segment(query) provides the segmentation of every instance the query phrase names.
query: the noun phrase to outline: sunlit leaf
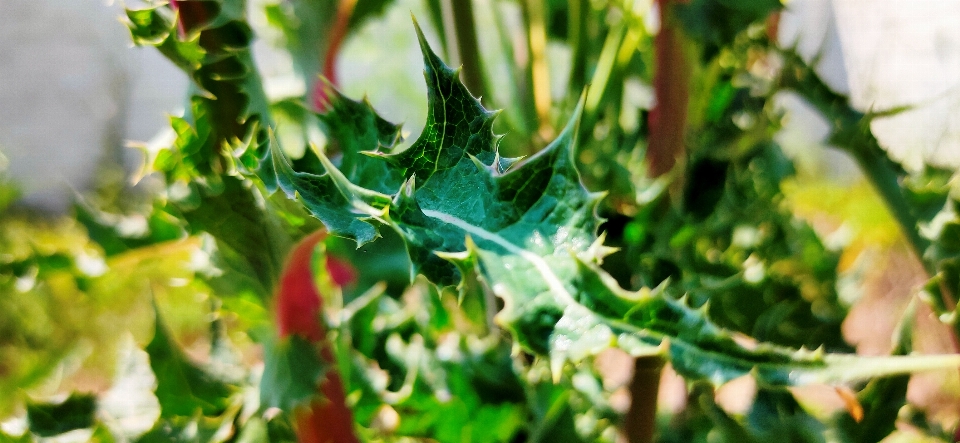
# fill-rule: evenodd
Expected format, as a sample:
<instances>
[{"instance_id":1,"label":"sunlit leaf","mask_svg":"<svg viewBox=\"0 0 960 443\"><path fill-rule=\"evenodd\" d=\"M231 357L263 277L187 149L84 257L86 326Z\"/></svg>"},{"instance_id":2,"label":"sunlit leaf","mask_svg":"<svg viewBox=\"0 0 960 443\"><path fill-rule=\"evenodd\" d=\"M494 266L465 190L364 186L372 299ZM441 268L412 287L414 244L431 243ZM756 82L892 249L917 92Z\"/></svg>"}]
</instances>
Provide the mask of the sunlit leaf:
<instances>
[{"instance_id":1,"label":"sunlit leaf","mask_svg":"<svg viewBox=\"0 0 960 443\"><path fill-rule=\"evenodd\" d=\"M696 310L658 290L625 291L598 265L611 251L597 234L600 221L594 213L601 196L585 190L572 161L579 109L556 140L539 153L517 164L498 155L496 138L491 129L496 113L485 110L457 79L457 75L432 52L418 29L425 65L429 109L425 130L409 149L393 153L379 152L379 138L367 139L366 155L357 157L357 170L384 170L378 177L402 177L391 189L381 182L372 187L369 177L338 169L323 156L324 175L296 171L280 150L272 151L281 188L290 196L297 198L336 234L353 238L362 244L375 238L378 224L393 228L405 241L415 274L420 273L441 286L460 282L464 272L477 272L505 305L495 317L528 351L551 355L555 372L567 361L578 361L608 346L619 346L636 355L666 353L680 374L721 384L753 371L765 385L788 385L855 380L958 364L960 356L935 356L865 360L851 356L795 351L765 344L750 350L736 343L732 336L708 320L705 310ZM340 135L350 137L341 146L359 146L361 134L377 134L376 121L361 113L356 125L364 130L344 130Z\"/></svg>"}]
</instances>

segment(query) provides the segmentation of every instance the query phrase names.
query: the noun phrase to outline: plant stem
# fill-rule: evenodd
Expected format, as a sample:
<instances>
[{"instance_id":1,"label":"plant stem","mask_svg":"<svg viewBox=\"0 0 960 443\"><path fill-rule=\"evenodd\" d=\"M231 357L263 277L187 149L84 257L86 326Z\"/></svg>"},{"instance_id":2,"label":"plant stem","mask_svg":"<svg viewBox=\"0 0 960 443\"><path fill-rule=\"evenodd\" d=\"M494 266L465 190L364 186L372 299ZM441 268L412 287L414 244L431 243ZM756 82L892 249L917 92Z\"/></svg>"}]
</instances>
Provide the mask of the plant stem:
<instances>
[{"instance_id":1,"label":"plant stem","mask_svg":"<svg viewBox=\"0 0 960 443\"><path fill-rule=\"evenodd\" d=\"M900 167L889 159L870 130L867 116L849 106L847 98L832 91L796 53L784 53L785 65L781 77L781 86L793 90L821 112L834 126L830 139L831 143L851 155L880 195L893 215L910 246L920 260L930 277L936 274L935 265L924 260L922 255L930 245L929 241L920 235L918 227L920 221L911 210L900 185L900 180L904 174ZM947 303L949 307L956 303Z\"/></svg>"},{"instance_id":2,"label":"plant stem","mask_svg":"<svg viewBox=\"0 0 960 443\"><path fill-rule=\"evenodd\" d=\"M664 359L658 356L648 356L635 359L634 374L629 388L632 400L630 407L625 416L621 431L629 443L648 443L653 441L660 378L664 364Z\"/></svg>"},{"instance_id":3,"label":"plant stem","mask_svg":"<svg viewBox=\"0 0 960 443\"><path fill-rule=\"evenodd\" d=\"M321 48L319 53L322 60L322 74L331 85L339 87L339 83L336 72L336 66L339 52L347 34L350 20L357 0L338 0L334 21L328 35L329 39L325 48ZM314 84L312 95L314 108L324 112L329 106L329 100L323 79L317 79Z\"/></svg>"},{"instance_id":4,"label":"plant stem","mask_svg":"<svg viewBox=\"0 0 960 443\"><path fill-rule=\"evenodd\" d=\"M603 45L591 80L591 84L586 103L584 107L583 128L591 128L597 119L598 108L600 104L616 65L618 53L623 44L627 31L627 26L622 23L615 27L611 28Z\"/></svg>"},{"instance_id":5,"label":"plant stem","mask_svg":"<svg viewBox=\"0 0 960 443\"><path fill-rule=\"evenodd\" d=\"M461 77L463 82L474 97L487 97L487 89L485 85L483 69L478 42L472 2L471 0L450 0L451 5L453 34L455 38L455 45L459 60L462 66Z\"/></svg>"},{"instance_id":6,"label":"plant stem","mask_svg":"<svg viewBox=\"0 0 960 443\"><path fill-rule=\"evenodd\" d=\"M522 0L522 6L523 16L527 26L530 61L531 89L538 122L538 135L544 140L550 140L554 133L549 117L549 113L551 106L551 91L548 66L546 59L546 20L543 2L535 0Z\"/></svg>"},{"instance_id":7,"label":"plant stem","mask_svg":"<svg viewBox=\"0 0 960 443\"><path fill-rule=\"evenodd\" d=\"M937 263L924 259L924 253L932 243L919 233L920 221L911 209L900 183L905 173L899 165L890 160L869 128L868 116L852 108L847 98L832 91L796 53L783 51L785 61L780 80L781 86L795 91L823 114L834 126L830 139L831 143L849 153L856 161L864 174L880 195L899 226L906 240L922 265L929 278L933 278L938 274ZM956 312L958 303L949 288L941 283L940 288L941 301L947 309ZM960 332L955 322L950 329L950 336L954 351L960 353ZM955 431L954 441L960 441L960 426Z\"/></svg>"},{"instance_id":8,"label":"plant stem","mask_svg":"<svg viewBox=\"0 0 960 443\"><path fill-rule=\"evenodd\" d=\"M586 66L589 47L587 39L587 19L590 8L588 0L571 0L568 4L568 42L573 51L568 88L571 97L577 97L586 85Z\"/></svg>"},{"instance_id":9,"label":"plant stem","mask_svg":"<svg viewBox=\"0 0 960 443\"><path fill-rule=\"evenodd\" d=\"M683 38L679 24L671 15L673 0L660 0L661 28L654 41L656 51L654 83L656 105L649 115L649 134L646 158L649 176L658 177L672 170L685 153L685 137L689 97L690 64L686 59L683 48Z\"/></svg>"},{"instance_id":10,"label":"plant stem","mask_svg":"<svg viewBox=\"0 0 960 443\"><path fill-rule=\"evenodd\" d=\"M926 272L931 276L936 274L935 266L927 260L922 260L924 252L930 245L930 241L921 236L917 228L919 221L913 214L905 199L899 184L900 176L891 166L888 159L882 152L877 152L880 147L872 147L868 150L846 149L855 158L862 171L880 195L899 225L911 248L920 260ZM948 307L956 304L951 302Z\"/></svg>"}]
</instances>

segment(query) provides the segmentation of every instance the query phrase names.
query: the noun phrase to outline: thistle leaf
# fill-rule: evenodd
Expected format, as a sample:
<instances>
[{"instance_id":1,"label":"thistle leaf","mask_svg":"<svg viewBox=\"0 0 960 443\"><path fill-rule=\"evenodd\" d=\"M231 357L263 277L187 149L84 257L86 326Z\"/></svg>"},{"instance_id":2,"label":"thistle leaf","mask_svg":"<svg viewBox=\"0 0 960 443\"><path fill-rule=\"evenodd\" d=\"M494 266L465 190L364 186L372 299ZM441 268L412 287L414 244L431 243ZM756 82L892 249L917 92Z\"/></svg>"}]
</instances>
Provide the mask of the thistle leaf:
<instances>
[{"instance_id":1,"label":"thistle leaf","mask_svg":"<svg viewBox=\"0 0 960 443\"><path fill-rule=\"evenodd\" d=\"M494 319L528 351L549 357L556 376L567 362L577 362L605 348L615 345L635 355L666 355L683 376L720 384L752 372L762 384L779 386L821 382L836 383L907 372L960 365L960 356L894 357L864 360L854 356L827 355L819 351L800 351L763 344L750 348L737 343L732 335L707 319L707 309L694 309L656 289L625 291L598 265L610 251L597 232L601 222L595 211L603 195L587 191L572 160L583 99L559 137L536 155L522 161L501 158L492 125L497 113L483 108L457 78L459 72L446 66L433 52L417 26L425 67L428 90L428 117L423 133L407 151L383 152L383 139L396 135L370 109L332 93L332 110L323 116L344 151L340 170L321 154L325 172L320 175L295 170L279 149L272 151L281 189L296 197L335 234L354 238L361 244L376 237L377 226L384 225L398 232L405 242L413 268L412 275L422 274L439 286L458 284L467 272L475 272L505 304Z\"/></svg>"}]
</instances>

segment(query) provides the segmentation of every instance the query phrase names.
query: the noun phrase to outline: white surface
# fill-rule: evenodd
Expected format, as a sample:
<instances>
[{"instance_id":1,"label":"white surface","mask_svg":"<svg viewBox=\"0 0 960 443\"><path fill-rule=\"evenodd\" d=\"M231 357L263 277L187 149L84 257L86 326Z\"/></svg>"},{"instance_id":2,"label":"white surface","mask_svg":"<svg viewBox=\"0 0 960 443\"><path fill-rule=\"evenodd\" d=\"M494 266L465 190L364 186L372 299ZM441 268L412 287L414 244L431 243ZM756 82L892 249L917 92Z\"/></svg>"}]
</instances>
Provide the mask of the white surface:
<instances>
[{"instance_id":1,"label":"white surface","mask_svg":"<svg viewBox=\"0 0 960 443\"><path fill-rule=\"evenodd\" d=\"M106 155L119 155L131 160L135 153L122 147L126 139L148 139L167 123L165 114L181 106L186 77L154 50L132 49L125 26L119 22L120 5L107 5L101 0L0 0L0 15L4 23L0 28L0 149L10 161L10 173L27 194L29 203L56 210L65 208L71 198L70 187L81 187L88 184L97 165Z\"/></svg>"},{"instance_id":2,"label":"white surface","mask_svg":"<svg viewBox=\"0 0 960 443\"><path fill-rule=\"evenodd\" d=\"M828 84L839 92L849 94L852 104L863 112L888 110L901 106L913 106L910 110L894 116L876 119L872 124L874 134L891 155L911 169L919 169L924 161L943 166L960 167L960 25L960 1L955 0L795 0L788 3L779 39L784 46L795 42L802 55L810 59L820 54L818 70Z\"/></svg>"}]
</instances>

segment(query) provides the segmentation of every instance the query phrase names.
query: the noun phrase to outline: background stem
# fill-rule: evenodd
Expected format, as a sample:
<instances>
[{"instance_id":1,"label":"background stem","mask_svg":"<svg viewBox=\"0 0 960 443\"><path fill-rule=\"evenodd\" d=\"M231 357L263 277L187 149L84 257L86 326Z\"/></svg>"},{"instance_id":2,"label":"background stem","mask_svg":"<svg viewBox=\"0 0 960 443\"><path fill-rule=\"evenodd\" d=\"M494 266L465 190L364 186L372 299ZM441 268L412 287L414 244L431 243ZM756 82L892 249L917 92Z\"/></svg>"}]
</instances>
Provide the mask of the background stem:
<instances>
[{"instance_id":1,"label":"background stem","mask_svg":"<svg viewBox=\"0 0 960 443\"><path fill-rule=\"evenodd\" d=\"M455 39L455 45L459 60L462 66L461 79L473 96L483 98L487 97L487 89L485 84L481 57L478 42L472 2L471 0L451 0L451 13L453 32Z\"/></svg>"},{"instance_id":2,"label":"background stem","mask_svg":"<svg viewBox=\"0 0 960 443\"><path fill-rule=\"evenodd\" d=\"M629 389L632 398L630 407L625 416L621 431L629 443L648 443L653 441L659 386L664 362L663 358L656 356L639 357L635 360L634 373Z\"/></svg>"},{"instance_id":3,"label":"background stem","mask_svg":"<svg viewBox=\"0 0 960 443\"><path fill-rule=\"evenodd\" d=\"M549 75L549 70L546 59L546 50L547 36L545 11L543 3L537 0L522 0L522 8L525 22L527 27L530 62L531 90L538 123L538 134L542 140L551 140L554 132L550 122L549 113L551 106L551 91Z\"/></svg>"}]
</instances>

